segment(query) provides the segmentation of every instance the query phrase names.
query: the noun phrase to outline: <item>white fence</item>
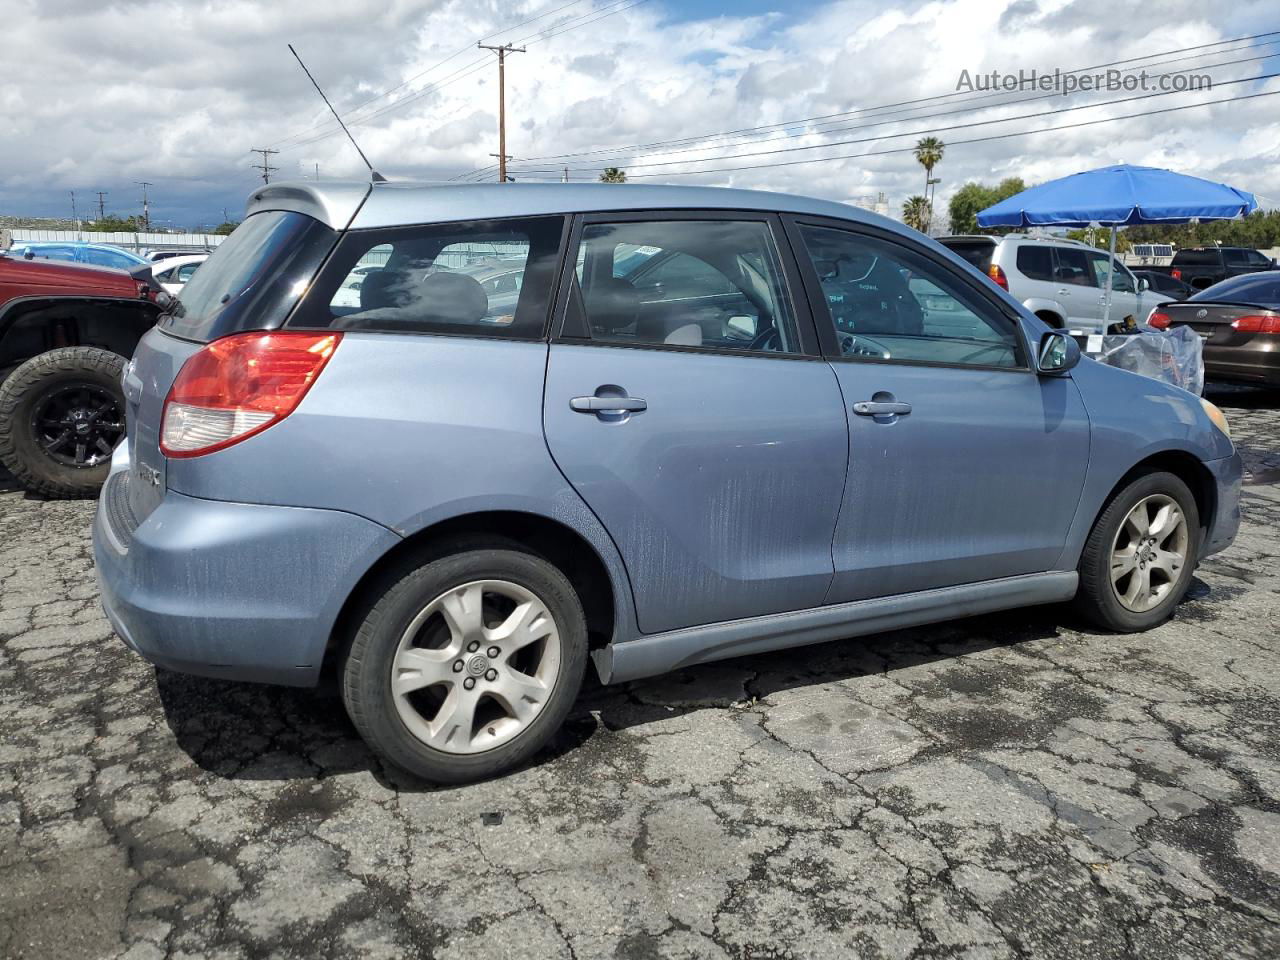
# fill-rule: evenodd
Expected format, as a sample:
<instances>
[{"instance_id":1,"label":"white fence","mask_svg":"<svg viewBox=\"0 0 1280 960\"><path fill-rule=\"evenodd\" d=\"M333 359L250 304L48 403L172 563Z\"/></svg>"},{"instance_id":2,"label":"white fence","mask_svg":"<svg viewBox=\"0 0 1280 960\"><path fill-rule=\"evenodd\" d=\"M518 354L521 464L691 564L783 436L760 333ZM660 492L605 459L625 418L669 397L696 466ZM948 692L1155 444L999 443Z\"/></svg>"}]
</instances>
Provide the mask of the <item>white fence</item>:
<instances>
[{"instance_id":1,"label":"white fence","mask_svg":"<svg viewBox=\"0 0 1280 960\"><path fill-rule=\"evenodd\" d=\"M213 249L226 238L222 235L186 233L135 233L131 232L103 233L87 231L26 229L14 228L10 231L14 243L27 242L87 242L108 244L132 251L175 249Z\"/></svg>"}]
</instances>

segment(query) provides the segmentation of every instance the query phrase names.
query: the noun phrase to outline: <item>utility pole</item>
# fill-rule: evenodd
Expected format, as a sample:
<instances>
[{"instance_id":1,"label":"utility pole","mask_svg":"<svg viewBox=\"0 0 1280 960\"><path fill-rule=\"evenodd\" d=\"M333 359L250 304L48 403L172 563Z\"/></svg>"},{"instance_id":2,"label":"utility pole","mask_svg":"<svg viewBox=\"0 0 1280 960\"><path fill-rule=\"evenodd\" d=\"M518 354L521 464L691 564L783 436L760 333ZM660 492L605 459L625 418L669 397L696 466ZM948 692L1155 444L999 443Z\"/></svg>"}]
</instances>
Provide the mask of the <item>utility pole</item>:
<instances>
[{"instance_id":1,"label":"utility pole","mask_svg":"<svg viewBox=\"0 0 1280 960\"><path fill-rule=\"evenodd\" d=\"M147 192L147 187L154 185L150 182L142 181L136 181L134 182L142 188L142 227L144 232L149 230L150 221L149 218L149 204Z\"/></svg>"},{"instance_id":2,"label":"utility pole","mask_svg":"<svg viewBox=\"0 0 1280 960\"><path fill-rule=\"evenodd\" d=\"M562 182L569 182L569 169L566 165L563 169L563 173Z\"/></svg>"},{"instance_id":3,"label":"utility pole","mask_svg":"<svg viewBox=\"0 0 1280 960\"><path fill-rule=\"evenodd\" d=\"M75 193L73 189L70 193L73 223L75 223L78 230L78 224L79 220L76 208Z\"/></svg>"},{"instance_id":4,"label":"utility pole","mask_svg":"<svg viewBox=\"0 0 1280 960\"><path fill-rule=\"evenodd\" d=\"M99 220L105 219L105 197L108 193L104 191L97 191L99 212Z\"/></svg>"},{"instance_id":5,"label":"utility pole","mask_svg":"<svg viewBox=\"0 0 1280 960\"><path fill-rule=\"evenodd\" d=\"M497 52L498 58L499 88L499 183L506 183L506 159L507 161L505 138L505 57L506 53L527 52L525 47L516 48L509 44L497 46L487 45L478 42L477 47Z\"/></svg>"},{"instance_id":6,"label":"utility pole","mask_svg":"<svg viewBox=\"0 0 1280 960\"><path fill-rule=\"evenodd\" d=\"M261 170L264 184L269 184L269 174L278 170L280 168L269 165L269 156L279 153L278 150L263 148L252 148L250 152L262 154L262 163L256 163L251 166Z\"/></svg>"}]
</instances>

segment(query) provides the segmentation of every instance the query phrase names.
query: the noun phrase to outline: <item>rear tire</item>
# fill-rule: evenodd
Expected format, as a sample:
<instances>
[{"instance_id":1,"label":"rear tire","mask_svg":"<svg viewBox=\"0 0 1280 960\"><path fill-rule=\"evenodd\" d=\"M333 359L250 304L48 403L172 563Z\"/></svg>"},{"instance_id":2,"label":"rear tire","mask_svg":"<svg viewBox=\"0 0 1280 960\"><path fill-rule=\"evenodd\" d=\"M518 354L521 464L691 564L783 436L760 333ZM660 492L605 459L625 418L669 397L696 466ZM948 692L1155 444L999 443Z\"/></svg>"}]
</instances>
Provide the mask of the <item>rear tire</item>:
<instances>
[{"instance_id":1,"label":"rear tire","mask_svg":"<svg viewBox=\"0 0 1280 960\"><path fill-rule=\"evenodd\" d=\"M453 784L486 779L526 761L558 731L577 697L587 662L587 631L580 600L565 575L545 560L511 548L468 549L397 570L372 588L371 606L351 641L342 668L342 693L350 718L371 748L390 764L430 782Z\"/></svg>"},{"instance_id":2,"label":"rear tire","mask_svg":"<svg viewBox=\"0 0 1280 960\"><path fill-rule=\"evenodd\" d=\"M1098 626L1120 633L1140 632L1161 623L1170 616L1190 585L1199 553L1201 534L1197 504L1184 481L1169 472L1154 472L1136 478L1115 495L1098 518L1088 538L1079 563L1080 585L1075 604L1081 613Z\"/></svg>"},{"instance_id":3,"label":"rear tire","mask_svg":"<svg viewBox=\"0 0 1280 960\"><path fill-rule=\"evenodd\" d=\"M48 351L22 363L0 383L0 461L27 490L53 498L96 497L110 469L110 450L123 438L125 402L120 382L126 359L112 352L92 347L70 347Z\"/></svg>"}]
</instances>

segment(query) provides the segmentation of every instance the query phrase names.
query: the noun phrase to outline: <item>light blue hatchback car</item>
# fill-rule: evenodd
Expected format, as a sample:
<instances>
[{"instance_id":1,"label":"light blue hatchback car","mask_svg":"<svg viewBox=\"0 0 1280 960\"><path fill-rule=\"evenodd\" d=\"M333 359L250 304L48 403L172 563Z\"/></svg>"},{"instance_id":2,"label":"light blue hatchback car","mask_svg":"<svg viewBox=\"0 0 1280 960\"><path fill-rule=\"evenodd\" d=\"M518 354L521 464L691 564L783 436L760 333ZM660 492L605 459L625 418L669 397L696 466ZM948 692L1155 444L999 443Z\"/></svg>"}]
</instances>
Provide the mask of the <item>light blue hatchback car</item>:
<instances>
[{"instance_id":1,"label":"light blue hatchback car","mask_svg":"<svg viewBox=\"0 0 1280 960\"><path fill-rule=\"evenodd\" d=\"M128 441L117 450L93 529L105 609L124 642L160 667L219 677L309 686L333 663L355 726L387 761L436 782L460 782L492 775L532 756L568 715L590 660L604 682L624 681L710 660L1074 597L1085 614L1112 631L1145 630L1171 615L1202 558L1229 545L1237 531L1241 466L1220 411L1186 391L1094 362L943 247L886 219L834 202L726 189L592 184L439 185L275 183L253 195L246 220L193 278L127 367ZM474 274L493 261L520 274L509 291L489 296Z\"/></svg>"}]
</instances>

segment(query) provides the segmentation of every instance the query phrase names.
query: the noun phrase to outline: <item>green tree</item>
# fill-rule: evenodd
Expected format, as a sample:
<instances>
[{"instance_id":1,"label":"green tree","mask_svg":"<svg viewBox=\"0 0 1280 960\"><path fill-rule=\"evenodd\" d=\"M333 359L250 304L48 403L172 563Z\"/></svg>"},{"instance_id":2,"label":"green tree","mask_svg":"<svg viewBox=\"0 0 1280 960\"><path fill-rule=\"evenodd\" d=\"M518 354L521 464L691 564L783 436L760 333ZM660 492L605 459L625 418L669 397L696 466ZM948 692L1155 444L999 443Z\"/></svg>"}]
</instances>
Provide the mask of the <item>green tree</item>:
<instances>
[{"instance_id":1,"label":"green tree","mask_svg":"<svg viewBox=\"0 0 1280 960\"><path fill-rule=\"evenodd\" d=\"M609 183L623 183L627 182L627 177L625 171L616 167L606 167L598 179L602 182Z\"/></svg>"},{"instance_id":2,"label":"green tree","mask_svg":"<svg viewBox=\"0 0 1280 960\"><path fill-rule=\"evenodd\" d=\"M945 150L945 143L936 137L924 137L917 142L913 151L915 159L925 168L926 178L924 195L927 199L930 195L930 183L933 170L943 158ZM924 230L927 231L932 219L932 202L927 200L927 218Z\"/></svg>"},{"instance_id":3,"label":"green tree","mask_svg":"<svg viewBox=\"0 0 1280 960\"><path fill-rule=\"evenodd\" d=\"M1003 180L996 186L992 187L976 182L968 182L953 195L948 207L951 234L970 234L983 232L1000 234L1008 231L999 228L988 230L979 227L976 218L978 212L998 202L1025 190L1026 186L1021 177L1011 177Z\"/></svg>"},{"instance_id":4,"label":"green tree","mask_svg":"<svg viewBox=\"0 0 1280 960\"><path fill-rule=\"evenodd\" d=\"M212 232L215 235L230 235L234 229L239 226L239 222L226 221L215 228Z\"/></svg>"},{"instance_id":5,"label":"green tree","mask_svg":"<svg viewBox=\"0 0 1280 960\"><path fill-rule=\"evenodd\" d=\"M122 218L115 214L108 214L95 221L89 222L84 225L83 229L90 232L138 232L141 228L140 218L136 216Z\"/></svg>"},{"instance_id":6,"label":"green tree","mask_svg":"<svg viewBox=\"0 0 1280 960\"><path fill-rule=\"evenodd\" d=\"M906 225L922 232L926 232L928 225L928 204L925 197L917 195L909 198L903 205L903 220Z\"/></svg>"}]
</instances>

